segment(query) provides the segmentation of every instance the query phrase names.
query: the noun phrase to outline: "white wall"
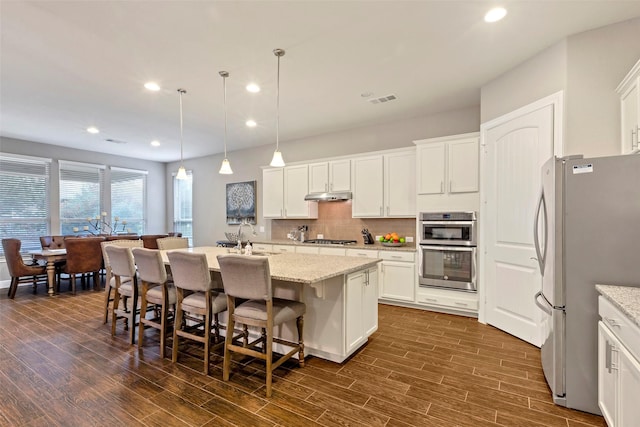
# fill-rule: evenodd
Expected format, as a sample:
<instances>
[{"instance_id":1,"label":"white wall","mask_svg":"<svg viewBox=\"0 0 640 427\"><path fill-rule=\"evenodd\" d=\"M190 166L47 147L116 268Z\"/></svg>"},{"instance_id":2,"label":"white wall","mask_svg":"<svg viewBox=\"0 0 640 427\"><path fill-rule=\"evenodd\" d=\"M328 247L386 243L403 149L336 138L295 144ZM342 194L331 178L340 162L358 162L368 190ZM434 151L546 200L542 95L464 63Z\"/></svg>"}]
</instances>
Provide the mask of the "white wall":
<instances>
[{"instance_id":1,"label":"white wall","mask_svg":"<svg viewBox=\"0 0 640 427\"><path fill-rule=\"evenodd\" d=\"M300 140L280 143L280 148L287 163L404 147L413 147L413 140L479 131L479 106L459 110L398 121L312 137ZM224 231L237 231L236 227L226 226L225 195L226 183L257 180L257 195L258 227L265 226L265 232L258 235L263 238L270 236L269 222L264 220L261 215L262 195L262 173L261 166L269 165L275 146L275 137L273 144L252 149L237 151L230 151L228 155L234 175L219 175L218 171L223 155L210 156L202 158L184 160L185 167L193 171L193 212L194 246L213 245L216 240L224 239ZM179 163L168 164L166 180L169 193L172 193L171 174L177 170ZM171 224L173 211L171 194L168 198L167 222ZM228 144L232 148L233 142Z\"/></svg>"}]
</instances>

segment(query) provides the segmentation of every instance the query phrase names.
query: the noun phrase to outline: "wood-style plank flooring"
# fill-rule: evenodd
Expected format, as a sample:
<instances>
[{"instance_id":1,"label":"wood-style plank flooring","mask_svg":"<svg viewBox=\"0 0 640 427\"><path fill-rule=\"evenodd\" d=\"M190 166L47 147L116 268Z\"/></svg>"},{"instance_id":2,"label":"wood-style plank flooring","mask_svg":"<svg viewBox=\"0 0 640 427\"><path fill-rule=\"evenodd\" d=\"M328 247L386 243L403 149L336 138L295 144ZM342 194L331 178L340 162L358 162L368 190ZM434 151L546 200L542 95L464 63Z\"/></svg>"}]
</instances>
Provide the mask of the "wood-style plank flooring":
<instances>
[{"instance_id":1,"label":"wood-style plank flooring","mask_svg":"<svg viewBox=\"0 0 640 427\"><path fill-rule=\"evenodd\" d=\"M538 349L492 327L480 324L474 319L385 305L379 305L379 328L366 346L347 362L340 365L309 356L303 369L292 362L278 369L272 399L265 398L263 363L250 359L235 358L231 382L222 382L222 357L214 357L210 376L201 375L202 362L195 347L176 364L159 358L157 331L148 329L143 349L127 345L127 335L120 324L116 338L110 337L110 326L102 323L103 292L81 291L75 296L65 293L50 299L41 289L33 296L29 287L19 288L15 300L7 300L5 288L0 293L0 426L7 426L320 426L519 426L553 426L572 427L605 426L603 418L553 405L541 369Z\"/></svg>"}]
</instances>

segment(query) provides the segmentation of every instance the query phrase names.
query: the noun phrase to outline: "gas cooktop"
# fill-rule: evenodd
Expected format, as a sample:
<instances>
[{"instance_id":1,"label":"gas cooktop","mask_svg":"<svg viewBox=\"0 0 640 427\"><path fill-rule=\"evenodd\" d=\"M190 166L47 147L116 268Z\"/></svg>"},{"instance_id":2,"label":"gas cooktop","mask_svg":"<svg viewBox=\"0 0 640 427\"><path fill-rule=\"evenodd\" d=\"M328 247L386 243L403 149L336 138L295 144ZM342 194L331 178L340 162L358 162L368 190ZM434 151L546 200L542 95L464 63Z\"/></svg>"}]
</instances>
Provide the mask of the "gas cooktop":
<instances>
[{"instance_id":1,"label":"gas cooktop","mask_svg":"<svg viewBox=\"0 0 640 427\"><path fill-rule=\"evenodd\" d=\"M354 244L358 243L354 240L345 240L323 239L311 239L309 240L305 240L304 243L316 244L337 245L344 245Z\"/></svg>"}]
</instances>

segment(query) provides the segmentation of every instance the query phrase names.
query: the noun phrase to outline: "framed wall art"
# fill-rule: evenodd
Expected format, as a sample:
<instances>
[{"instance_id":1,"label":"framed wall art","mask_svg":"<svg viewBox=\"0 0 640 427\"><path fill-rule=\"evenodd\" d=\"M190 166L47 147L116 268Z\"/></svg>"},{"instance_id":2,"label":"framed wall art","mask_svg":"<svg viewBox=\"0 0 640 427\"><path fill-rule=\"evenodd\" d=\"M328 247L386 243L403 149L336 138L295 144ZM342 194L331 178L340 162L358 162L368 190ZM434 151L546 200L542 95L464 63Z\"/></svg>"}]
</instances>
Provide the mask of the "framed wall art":
<instances>
[{"instance_id":1,"label":"framed wall art","mask_svg":"<svg viewBox=\"0 0 640 427\"><path fill-rule=\"evenodd\" d=\"M227 224L231 225L246 222L252 224L256 224L256 181L245 181L247 182L232 183L226 184L226 208Z\"/></svg>"}]
</instances>

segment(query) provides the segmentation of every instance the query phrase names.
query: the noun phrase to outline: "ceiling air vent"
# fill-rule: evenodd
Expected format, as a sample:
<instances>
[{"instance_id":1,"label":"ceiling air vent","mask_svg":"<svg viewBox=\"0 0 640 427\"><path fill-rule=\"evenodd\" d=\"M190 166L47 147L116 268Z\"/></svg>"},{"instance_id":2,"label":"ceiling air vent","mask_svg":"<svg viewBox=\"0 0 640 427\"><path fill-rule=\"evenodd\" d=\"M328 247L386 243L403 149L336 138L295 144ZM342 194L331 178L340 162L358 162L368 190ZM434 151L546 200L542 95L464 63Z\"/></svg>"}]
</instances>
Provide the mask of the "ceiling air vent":
<instances>
[{"instance_id":1,"label":"ceiling air vent","mask_svg":"<svg viewBox=\"0 0 640 427\"><path fill-rule=\"evenodd\" d=\"M105 141L117 144L126 144L127 142L128 141L124 141L115 139L107 138Z\"/></svg>"},{"instance_id":2,"label":"ceiling air vent","mask_svg":"<svg viewBox=\"0 0 640 427\"><path fill-rule=\"evenodd\" d=\"M396 100L398 98L394 95L392 94L387 96L371 99L369 99L368 102L375 104L383 103Z\"/></svg>"}]
</instances>

